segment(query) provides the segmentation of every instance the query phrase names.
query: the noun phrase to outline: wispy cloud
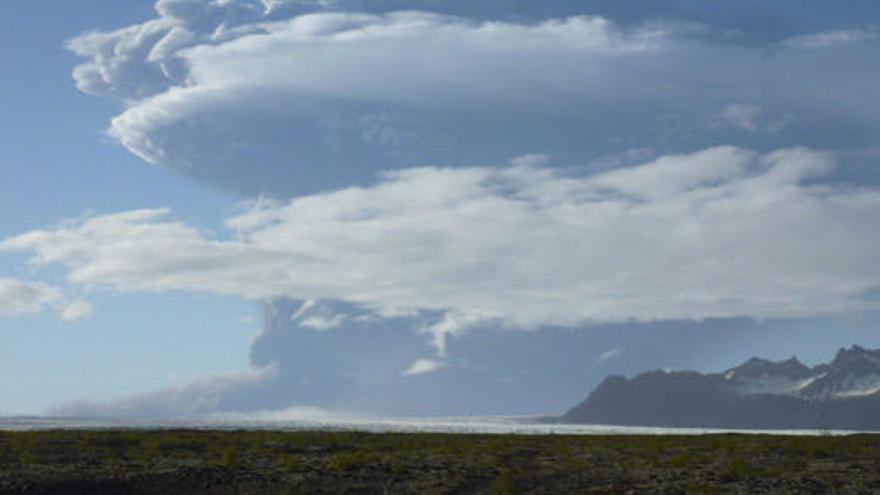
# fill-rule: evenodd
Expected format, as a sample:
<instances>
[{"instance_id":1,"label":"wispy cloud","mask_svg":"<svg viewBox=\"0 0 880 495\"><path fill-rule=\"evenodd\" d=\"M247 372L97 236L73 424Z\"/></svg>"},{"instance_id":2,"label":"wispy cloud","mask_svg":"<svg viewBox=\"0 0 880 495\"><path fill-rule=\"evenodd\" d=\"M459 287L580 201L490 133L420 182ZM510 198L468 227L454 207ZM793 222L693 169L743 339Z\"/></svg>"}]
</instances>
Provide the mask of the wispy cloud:
<instances>
[{"instance_id":1,"label":"wispy cloud","mask_svg":"<svg viewBox=\"0 0 880 495\"><path fill-rule=\"evenodd\" d=\"M297 322L300 327L318 331L325 331L337 328L344 324L349 319L349 315L336 312L327 306L313 299L304 302L300 308L290 319Z\"/></svg>"},{"instance_id":2,"label":"wispy cloud","mask_svg":"<svg viewBox=\"0 0 880 495\"><path fill-rule=\"evenodd\" d=\"M601 353L597 359L597 363L603 363L617 357L622 353L622 349L611 349Z\"/></svg>"},{"instance_id":3,"label":"wispy cloud","mask_svg":"<svg viewBox=\"0 0 880 495\"><path fill-rule=\"evenodd\" d=\"M421 375L434 372L444 367L444 362L428 359L417 359L408 369L403 372L403 376Z\"/></svg>"},{"instance_id":4,"label":"wispy cloud","mask_svg":"<svg viewBox=\"0 0 880 495\"><path fill-rule=\"evenodd\" d=\"M40 312L47 307L58 306L63 300L63 293L59 288L40 283L31 283L9 278L0 278L0 316L5 316Z\"/></svg>"},{"instance_id":5,"label":"wispy cloud","mask_svg":"<svg viewBox=\"0 0 880 495\"><path fill-rule=\"evenodd\" d=\"M876 27L858 28L826 31L793 37L785 40L784 44L792 47L810 49L818 49L843 46L871 41L877 39L880 34L880 30Z\"/></svg>"},{"instance_id":6,"label":"wispy cloud","mask_svg":"<svg viewBox=\"0 0 880 495\"><path fill-rule=\"evenodd\" d=\"M38 313L48 309L56 310L65 321L76 321L90 316L92 312L92 306L84 301L78 301L69 302L61 288L38 282L30 282L9 278L0 278L0 317Z\"/></svg>"},{"instance_id":7,"label":"wispy cloud","mask_svg":"<svg viewBox=\"0 0 880 495\"><path fill-rule=\"evenodd\" d=\"M726 105L722 110L717 117L719 123L754 132L759 130L759 119L763 110L760 105L737 103Z\"/></svg>"}]
</instances>

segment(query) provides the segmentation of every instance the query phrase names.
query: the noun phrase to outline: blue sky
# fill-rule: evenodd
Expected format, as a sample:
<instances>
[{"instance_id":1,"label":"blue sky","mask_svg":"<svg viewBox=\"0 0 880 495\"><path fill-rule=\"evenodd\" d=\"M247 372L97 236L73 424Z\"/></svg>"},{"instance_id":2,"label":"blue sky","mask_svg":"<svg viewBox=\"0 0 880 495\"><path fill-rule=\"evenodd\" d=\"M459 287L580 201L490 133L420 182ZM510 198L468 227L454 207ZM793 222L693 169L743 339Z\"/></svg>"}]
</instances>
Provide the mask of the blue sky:
<instances>
[{"instance_id":1,"label":"blue sky","mask_svg":"<svg viewBox=\"0 0 880 495\"><path fill-rule=\"evenodd\" d=\"M851 2L845 10L831 2L706 2L513 1L257 1L161 0L157 2L3 3L0 7L0 52L7 67L0 86L0 353L0 413L177 415L328 410L385 414L552 414L578 401L608 373L630 374L660 367L721 370L753 355L817 362L852 343L877 347L879 176L880 9L875 2Z\"/></svg>"},{"instance_id":2,"label":"blue sky","mask_svg":"<svg viewBox=\"0 0 880 495\"><path fill-rule=\"evenodd\" d=\"M69 218L161 204L169 205L207 227L216 224L224 209L232 211L237 197L199 186L159 168L146 166L104 135L107 122L120 106L78 92L69 75L77 59L63 47L68 39L88 29L111 28L147 18L154 12L150 1L137 8L117 2L90 2L88 9L70 2L53 2L52 15L47 15L46 6L5 2L0 5L0 51L7 65L0 93L0 140L5 151L0 161L0 212L0 236L5 238L39 226L50 226ZM2 413L36 413L53 404L88 396L108 398L247 366L246 348L250 335L259 330L259 323L242 323L242 316L258 317L259 310L252 302L186 294L117 294L83 289L72 290L100 307L89 320L71 323L48 313L0 317L3 346L0 373L5 399L0 407ZM2 256L3 277L46 280L63 284L64 273L52 269L35 271L20 255Z\"/></svg>"}]
</instances>

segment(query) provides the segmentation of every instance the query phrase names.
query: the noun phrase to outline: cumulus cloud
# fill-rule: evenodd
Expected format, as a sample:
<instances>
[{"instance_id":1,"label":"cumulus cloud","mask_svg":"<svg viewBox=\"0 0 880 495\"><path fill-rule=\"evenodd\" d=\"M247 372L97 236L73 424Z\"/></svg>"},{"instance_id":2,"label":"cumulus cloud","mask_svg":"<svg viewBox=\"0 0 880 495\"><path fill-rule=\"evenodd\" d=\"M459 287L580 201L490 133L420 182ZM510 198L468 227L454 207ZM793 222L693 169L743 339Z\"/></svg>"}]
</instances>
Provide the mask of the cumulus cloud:
<instances>
[{"instance_id":1,"label":"cumulus cloud","mask_svg":"<svg viewBox=\"0 0 880 495\"><path fill-rule=\"evenodd\" d=\"M384 13L318 12L326 2L197 2L159 1L157 19L108 33L88 33L71 41L69 47L87 60L73 73L81 90L124 100L127 108L111 122L110 133L131 151L151 163L162 164L198 178L252 194L266 191L282 196L339 186L341 176L350 184L367 180L376 170L439 163L456 166L500 159L538 149L582 157L605 155L623 148L715 144L720 131L711 118L725 107L722 117L746 130L755 126L755 107L772 120L774 114L797 115L811 128L855 123L877 127L878 102L872 89L880 80L876 64L867 63L877 48L875 39L855 32L821 33L764 46L731 43L731 37L710 27L652 22L624 26L597 15L569 15L554 19L489 21L414 11ZM863 41L840 46L845 52L803 54L802 46L853 38ZM748 102L748 106L727 106L732 102ZM357 2L336 2L340 8ZM827 88L837 88L830 99Z\"/></svg>"},{"instance_id":2,"label":"cumulus cloud","mask_svg":"<svg viewBox=\"0 0 880 495\"><path fill-rule=\"evenodd\" d=\"M168 210L144 210L90 218L55 229L34 231L3 241L0 249L29 251L35 264L60 263L67 267L71 284L107 286L119 290L185 290L236 295L257 300L278 297L345 300L384 315L431 310L447 316L428 327L441 349L444 336L487 322L525 328L610 321L792 316L861 309L873 304L862 295L880 284L875 248L880 239L874 220L880 211L880 190L821 182L837 165L830 155L805 149L785 149L765 154L721 146L685 155L668 155L638 166L585 175L529 166L411 169L386 173L377 184L300 197L287 202L261 201L226 222L234 237L211 238L192 227L170 219ZM320 326L331 326L326 314Z\"/></svg>"}]
</instances>

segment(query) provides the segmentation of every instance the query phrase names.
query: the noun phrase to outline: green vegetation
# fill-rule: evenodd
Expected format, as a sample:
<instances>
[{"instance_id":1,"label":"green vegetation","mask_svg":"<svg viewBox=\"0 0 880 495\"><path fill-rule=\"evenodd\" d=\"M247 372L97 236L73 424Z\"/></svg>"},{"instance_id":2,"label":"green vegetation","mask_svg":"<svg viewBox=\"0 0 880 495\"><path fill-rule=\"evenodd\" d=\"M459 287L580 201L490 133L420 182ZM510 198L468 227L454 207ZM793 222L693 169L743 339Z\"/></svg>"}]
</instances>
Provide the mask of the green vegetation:
<instances>
[{"instance_id":1,"label":"green vegetation","mask_svg":"<svg viewBox=\"0 0 880 495\"><path fill-rule=\"evenodd\" d=\"M222 459L222 465L227 467L235 464L237 459L237 451L234 446L230 446L223 450Z\"/></svg>"},{"instance_id":2,"label":"green vegetation","mask_svg":"<svg viewBox=\"0 0 880 495\"><path fill-rule=\"evenodd\" d=\"M510 469L504 468L499 473L496 478L494 486L493 495L514 495L518 492L512 479Z\"/></svg>"},{"instance_id":3,"label":"green vegetation","mask_svg":"<svg viewBox=\"0 0 880 495\"><path fill-rule=\"evenodd\" d=\"M64 493L67 486L81 493L317 493L481 493L485 494L654 491L697 493L828 493L880 493L880 435L794 437L747 435L669 436L532 436L428 434L372 434L352 432L190 431L88 431L0 432L0 494L29 490L34 493Z\"/></svg>"}]
</instances>

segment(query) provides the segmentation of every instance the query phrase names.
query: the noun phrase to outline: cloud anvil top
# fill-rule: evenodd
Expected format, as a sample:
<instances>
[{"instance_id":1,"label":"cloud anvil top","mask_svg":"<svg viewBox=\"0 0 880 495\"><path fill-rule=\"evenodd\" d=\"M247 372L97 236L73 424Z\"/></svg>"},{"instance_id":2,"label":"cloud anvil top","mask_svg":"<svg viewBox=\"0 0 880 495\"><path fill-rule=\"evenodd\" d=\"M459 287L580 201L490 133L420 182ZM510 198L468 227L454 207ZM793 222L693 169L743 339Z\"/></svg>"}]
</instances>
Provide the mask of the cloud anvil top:
<instances>
[{"instance_id":1,"label":"cloud anvil top","mask_svg":"<svg viewBox=\"0 0 880 495\"><path fill-rule=\"evenodd\" d=\"M124 100L127 109L111 121L110 134L137 156L203 180L246 193L299 194L341 186L340 177L362 184L380 170L413 166L496 164L519 154L550 151L555 155L587 158L635 147L656 147L687 151L735 141L764 148L816 143L818 126L851 126L856 120L877 130L877 98L866 98L866 82L878 80L878 64L855 64L877 50L877 29L864 28L804 34L757 46L726 31L682 22L647 22L625 26L599 15L578 15L533 21L486 21L414 11L384 13L316 12L286 17L272 7L265 11L236 2L195 2L182 14L175 8L159 8L160 18L116 31L86 34L69 42L70 49L87 60L73 72L80 90ZM821 147L840 146L824 138Z\"/></svg>"}]
</instances>

